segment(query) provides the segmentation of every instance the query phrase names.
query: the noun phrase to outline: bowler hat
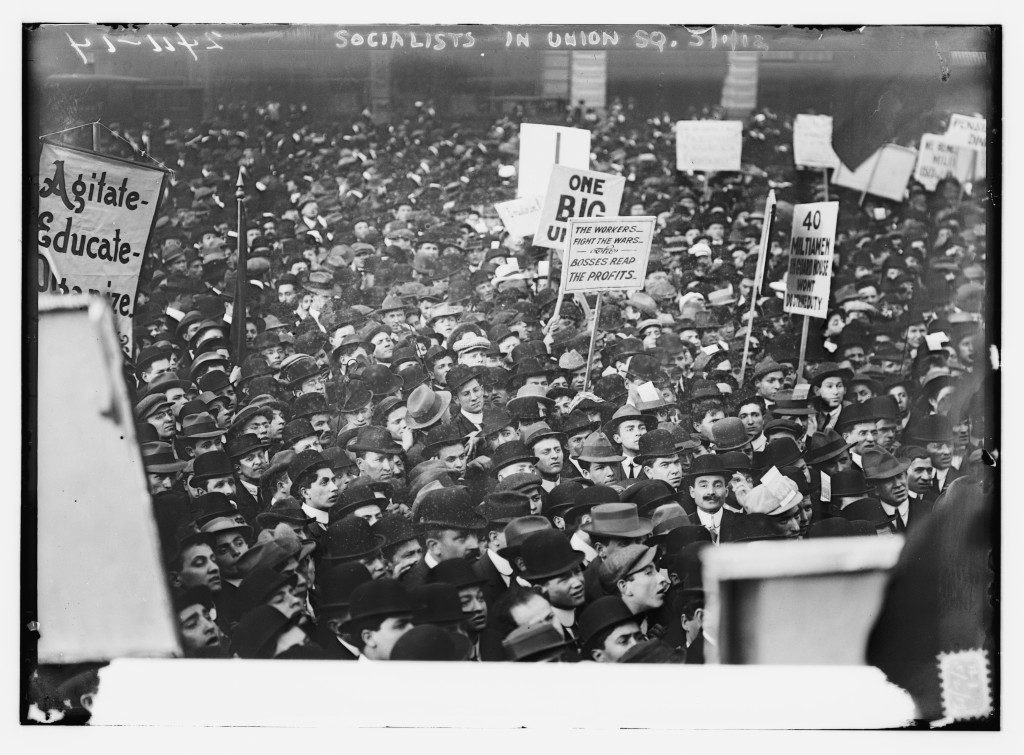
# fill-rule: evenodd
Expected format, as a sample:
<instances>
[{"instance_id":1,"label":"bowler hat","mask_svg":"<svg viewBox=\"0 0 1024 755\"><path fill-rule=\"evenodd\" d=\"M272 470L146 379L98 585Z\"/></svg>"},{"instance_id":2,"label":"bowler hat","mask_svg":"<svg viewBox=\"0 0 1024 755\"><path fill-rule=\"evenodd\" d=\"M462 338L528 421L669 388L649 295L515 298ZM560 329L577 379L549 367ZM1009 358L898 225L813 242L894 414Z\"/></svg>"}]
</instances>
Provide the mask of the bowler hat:
<instances>
[{"instance_id":1,"label":"bowler hat","mask_svg":"<svg viewBox=\"0 0 1024 755\"><path fill-rule=\"evenodd\" d=\"M427 529L477 530L487 526L487 519L473 510L471 497L464 487L454 486L432 490L426 493L418 506L416 521Z\"/></svg>"},{"instance_id":2,"label":"bowler hat","mask_svg":"<svg viewBox=\"0 0 1024 755\"><path fill-rule=\"evenodd\" d=\"M329 405L326 398L322 393L316 392L302 394L292 402L292 413L295 418L309 418L316 414L331 414L332 410Z\"/></svg>"},{"instance_id":3,"label":"bowler hat","mask_svg":"<svg viewBox=\"0 0 1024 755\"><path fill-rule=\"evenodd\" d=\"M559 530L545 529L527 536L520 546L519 555L523 564L523 577L533 582L558 576L571 571L579 566L585 556L581 552L574 550L565 534Z\"/></svg>"},{"instance_id":4,"label":"bowler hat","mask_svg":"<svg viewBox=\"0 0 1024 755\"><path fill-rule=\"evenodd\" d=\"M248 572L242 580L235 596L236 604L241 614L243 614L268 600L279 589L287 585L296 583L297 577L294 572L282 573L267 565L257 565Z\"/></svg>"},{"instance_id":5,"label":"bowler hat","mask_svg":"<svg viewBox=\"0 0 1024 755\"><path fill-rule=\"evenodd\" d=\"M746 446L752 442L747 433L742 421L737 417L726 417L712 424L711 430L716 452L732 451Z\"/></svg>"},{"instance_id":6,"label":"bowler hat","mask_svg":"<svg viewBox=\"0 0 1024 755\"><path fill-rule=\"evenodd\" d=\"M837 472L831 476L831 494L832 498L846 497L867 495L869 491L863 472L859 469L854 468Z\"/></svg>"},{"instance_id":7,"label":"bowler hat","mask_svg":"<svg viewBox=\"0 0 1024 755\"><path fill-rule=\"evenodd\" d=\"M395 512L396 513L386 513L372 527L374 533L383 536L385 540L384 547L391 547L418 538L421 532L421 528L412 522L403 514Z\"/></svg>"},{"instance_id":8,"label":"bowler hat","mask_svg":"<svg viewBox=\"0 0 1024 755\"><path fill-rule=\"evenodd\" d=\"M228 434L233 435L238 434L254 417L259 416L264 417L268 422L273 420L273 411L270 407L257 405L250 405L245 407L235 414L228 428Z\"/></svg>"},{"instance_id":9,"label":"bowler hat","mask_svg":"<svg viewBox=\"0 0 1024 755\"><path fill-rule=\"evenodd\" d=\"M462 364L458 364L451 368L448 372L445 378L445 384L453 393L457 394L463 386L475 379L479 381L483 373L484 368L481 366L470 366Z\"/></svg>"},{"instance_id":10,"label":"bowler hat","mask_svg":"<svg viewBox=\"0 0 1024 755\"><path fill-rule=\"evenodd\" d=\"M323 541L324 548L323 559L328 562L348 561L373 555L383 547L385 540L383 536L374 533L368 521L353 515L348 515L329 523Z\"/></svg>"},{"instance_id":11,"label":"bowler hat","mask_svg":"<svg viewBox=\"0 0 1024 755\"><path fill-rule=\"evenodd\" d=\"M457 587L445 581L427 582L410 589L411 598L419 605L413 617L416 624L430 624L442 627L453 627L463 624L467 619L466 614L462 612L461 602Z\"/></svg>"},{"instance_id":12,"label":"bowler hat","mask_svg":"<svg viewBox=\"0 0 1024 755\"><path fill-rule=\"evenodd\" d=\"M298 491L298 484L301 478L306 472L313 471L325 468L331 468L330 462L319 452L313 449L309 449L297 454L288 467L288 475L291 482L291 492L294 497L299 498Z\"/></svg>"},{"instance_id":13,"label":"bowler hat","mask_svg":"<svg viewBox=\"0 0 1024 755\"><path fill-rule=\"evenodd\" d=\"M654 527L649 520L640 518L636 503L604 503L593 506L590 513L591 521L589 525L584 525L582 529L589 534L603 537L624 538L633 538L649 535Z\"/></svg>"},{"instance_id":14,"label":"bowler hat","mask_svg":"<svg viewBox=\"0 0 1024 755\"><path fill-rule=\"evenodd\" d=\"M390 395L401 389L404 384L402 378L395 374L385 365L377 364L365 368L361 374L361 379L374 397Z\"/></svg>"},{"instance_id":15,"label":"bowler hat","mask_svg":"<svg viewBox=\"0 0 1024 755\"><path fill-rule=\"evenodd\" d=\"M313 357L302 354L299 358L282 367L281 372L281 381L290 386L295 386L303 382L319 375L325 371L325 368L321 367Z\"/></svg>"},{"instance_id":16,"label":"bowler hat","mask_svg":"<svg viewBox=\"0 0 1024 755\"><path fill-rule=\"evenodd\" d=\"M675 527L664 533L663 541L666 554L678 554L687 546L695 542L701 542L712 543L712 537L710 532L705 526L688 524L683 526Z\"/></svg>"},{"instance_id":17,"label":"bowler hat","mask_svg":"<svg viewBox=\"0 0 1024 755\"><path fill-rule=\"evenodd\" d=\"M421 429L429 426L441 419L451 402L452 394L447 391L434 391L424 384L416 387L410 395L408 403L408 412L406 422L411 429Z\"/></svg>"},{"instance_id":18,"label":"bowler hat","mask_svg":"<svg viewBox=\"0 0 1024 755\"><path fill-rule=\"evenodd\" d=\"M318 607L318 615L348 610L352 593L358 586L371 580L371 575L366 566L357 561L353 561L336 565L331 567L318 576L317 584L319 600Z\"/></svg>"},{"instance_id":19,"label":"bowler hat","mask_svg":"<svg viewBox=\"0 0 1024 755\"><path fill-rule=\"evenodd\" d=\"M657 552L655 547L637 544L632 544L616 550L603 558L598 569L598 579L604 590L610 594L617 593L616 583L632 574L642 570L654 562Z\"/></svg>"},{"instance_id":20,"label":"bowler hat","mask_svg":"<svg viewBox=\"0 0 1024 755\"><path fill-rule=\"evenodd\" d=\"M753 471L753 467L749 458L746 454L740 451L731 451L719 454L724 467L731 472L749 472Z\"/></svg>"},{"instance_id":21,"label":"bowler hat","mask_svg":"<svg viewBox=\"0 0 1024 755\"><path fill-rule=\"evenodd\" d=\"M163 442L148 442L140 445L143 463L147 473L167 474L179 472L187 466L186 462L180 461L175 458L171 444Z\"/></svg>"},{"instance_id":22,"label":"bowler hat","mask_svg":"<svg viewBox=\"0 0 1024 755\"><path fill-rule=\"evenodd\" d=\"M761 540L771 540L784 538L777 528L772 516L759 512L751 512L735 518L731 527L724 530L721 537L721 542L747 542Z\"/></svg>"},{"instance_id":23,"label":"bowler hat","mask_svg":"<svg viewBox=\"0 0 1024 755\"><path fill-rule=\"evenodd\" d=\"M584 647L588 646L592 640L605 631L630 621L637 621L633 614L619 596L603 596L594 601L584 610L579 618L579 626L582 643Z\"/></svg>"},{"instance_id":24,"label":"bowler hat","mask_svg":"<svg viewBox=\"0 0 1024 755\"><path fill-rule=\"evenodd\" d=\"M411 615L417 610L418 604L414 602L404 585L394 579L385 577L360 584L350 594L350 619L341 626L348 627L355 622L369 618Z\"/></svg>"},{"instance_id":25,"label":"bowler hat","mask_svg":"<svg viewBox=\"0 0 1024 755\"><path fill-rule=\"evenodd\" d=\"M467 437L456 426L444 423L441 423L431 428L427 433L423 441L424 446L423 451L423 457L432 457L443 448L447 446L451 446L464 443Z\"/></svg>"},{"instance_id":26,"label":"bowler hat","mask_svg":"<svg viewBox=\"0 0 1024 755\"><path fill-rule=\"evenodd\" d=\"M539 460L526 446L522 441L515 440L504 443L492 454L492 469L495 473L501 469L514 463L520 463L524 462L534 464Z\"/></svg>"},{"instance_id":27,"label":"bowler hat","mask_svg":"<svg viewBox=\"0 0 1024 755\"><path fill-rule=\"evenodd\" d=\"M316 521L307 515L297 500L291 497L276 502L271 508L257 515L255 521L257 529L268 529L273 528L280 523L307 525Z\"/></svg>"},{"instance_id":28,"label":"bowler hat","mask_svg":"<svg viewBox=\"0 0 1024 755\"><path fill-rule=\"evenodd\" d=\"M396 661L463 661L468 659L472 651L473 643L468 636L452 632L435 625L425 623L414 627L400 637L394 645L389 658Z\"/></svg>"},{"instance_id":29,"label":"bowler hat","mask_svg":"<svg viewBox=\"0 0 1024 755\"><path fill-rule=\"evenodd\" d=\"M803 425L784 416L770 417L763 425L763 433L767 436L771 436L779 433L788 434L794 440L804 436L806 431Z\"/></svg>"},{"instance_id":30,"label":"bowler hat","mask_svg":"<svg viewBox=\"0 0 1024 755\"><path fill-rule=\"evenodd\" d=\"M525 426L521 431L524 439L525 446L532 451L534 444L546 438L555 438L559 443L564 445L566 441L565 435L552 429L547 423L542 421Z\"/></svg>"},{"instance_id":31,"label":"bowler hat","mask_svg":"<svg viewBox=\"0 0 1024 755\"><path fill-rule=\"evenodd\" d=\"M897 399L893 396L889 395L877 395L865 402L877 420L883 419L899 421L899 407Z\"/></svg>"},{"instance_id":32,"label":"bowler hat","mask_svg":"<svg viewBox=\"0 0 1024 755\"><path fill-rule=\"evenodd\" d=\"M862 465L865 479L871 482L888 480L904 473L909 468L910 462L897 460L892 454L880 447L876 446L865 450L862 456Z\"/></svg>"},{"instance_id":33,"label":"bowler hat","mask_svg":"<svg viewBox=\"0 0 1024 755\"><path fill-rule=\"evenodd\" d=\"M337 521L354 512L359 508L371 505L376 505L383 510L387 504L387 500L376 496L371 486L350 484L339 495L339 499L329 510L329 522Z\"/></svg>"},{"instance_id":34,"label":"bowler hat","mask_svg":"<svg viewBox=\"0 0 1024 755\"><path fill-rule=\"evenodd\" d=\"M865 497L851 502L835 513L838 517L851 522L860 521L866 521L877 527L893 524L899 514L895 513L891 516L886 514L881 504L877 499Z\"/></svg>"},{"instance_id":35,"label":"bowler hat","mask_svg":"<svg viewBox=\"0 0 1024 755\"><path fill-rule=\"evenodd\" d=\"M502 642L507 659L513 662L525 662L534 661L556 653L564 652L571 644L549 621L514 629Z\"/></svg>"},{"instance_id":36,"label":"bowler hat","mask_svg":"<svg viewBox=\"0 0 1024 755\"><path fill-rule=\"evenodd\" d=\"M586 480L579 478L571 478L562 481L548 492L544 498L541 513L548 518L558 515L574 507L576 496L586 488Z\"/></svg>"},{"instance_id":37,"label":"bowler hat","mask_svg":"<svg viewBox=\"0 0 1024 755\"><path fill-rule=\"evenodd\" d=\"M761 456L760 464L763 469L767 469L773 466L780 469L785 466L792 465L803 457L800 449L792 438L787 436L782 436L767 443Z\"/></svg>"},{"instance_id":38,"label":"bowler hat","mask_svg":"<svg viewBox=\"0 0 1024 755\"><path fill-rule=\"evenodd\" d=\"M865 423L869 423L873 424L876 420L875 414L867 403L854 403L843 407L835 424L836 429L841 432L845 429L851 428L857 424Z\"/></svg>"},{"instance_id":39,"label":"bowler hat","mask_svg":"<svg viewBox=\"0 0 1024 755\"><path fill-rule=\"evenodd\" d=\"M499 432L505 428L511 426L513 422L511 415L503 409L490 407L485 407L483 414L483 418L481 430L481 434L485 437Z\"/></svg>"},{"instance_id":40,"label":"bowler hat","mask_svg":"<svg viewBox=\"0 0 1024 755\"><path fill-rule=\"evenodd\" d=\"M657 382L665 377L659 360L646 354L638 354L630 358L628 363L627 372L630 376L634 378L652 382Z\"/></svg>"},{"instance_id":41,"label":"bowler hat","mask_svg":"<svg viewBox=\"0 0 1024 755\"><path fill-rule=\"evenodd\" d=\"M591 431L597 429L598 423L590 419L586 413L577 409L571 412L563 421L560 427L561 432L567 437L571 437L586 431Z\"/></svg>"},{"instance_id":42,"label":"bowler hat","mask_svg":"<svg viewBox=\"0 0 1024 755\"><path fill-rule=\"evenodd\" d=\"M214 450L196 457L194 461L192 479L196 481L232 476L234 472L230 459L223 450Z\"/></svg>"},{"instance_id":43,"label":"bowler hat","mask_svg":"<svg viewBox=\"0 0 1024 755\"><path fill-rule=\"evenodd\" d=\"M660 480L639 480L623 491L621 498L623 502L634 504L637 508L637 513L647 518L653 510L666 503L678 501L677 493L667 482ZM652 528L654 523L652 519Z\"/></svg>"},{"instance_id":44,"label":"bowler hat","mask_svg":"<svg viewBox=\"0 0 1024 755\"><path fill-rule=\"evenodd\" d=\"M713 475L728 479L732 476L732 472L725 467L722 460L722 457L716 454L705 454L695 457L685 478L692 481L699 477Z\"/></svg>"},{"instance_id":45,"label":"bowler hat","mask_svg":"<svg viewBox=\"0 0 1024 755\"><path fill-rule=\"evenodd\" d=\"M842 379L845 384L849 384L853 376L853 371L848 368L841 367L837 364L833 362L822 362L815 367L809 377L810 384L814 386L820 386L825 379L831 377L838 377Z\"/></svg>"},{"instance_id":46,"label":"bowler hat","mask_svg":"<svg viewBox=\"0 0 1024 755\"><path fill-rule=\"evenodd\" d=\"M815 413L815 409L811 406L808 398L801 399L793 398L794 390L784 389L777 392L773 400L774 402L771 411L772 414L778 416L801 416L810 415Z\"/></svg>"},{"instance_id":47,"label":"bowler hat","mask_svg":"<svg viewBox=\"0 0 1024 755\"><path fill-rule=\"evenodd\" d=\"M431 583L447 583L458 589L482 584L486 581L486 577L478 575L469 561L461 558L443 560L430 570L426 580Z\"/></svg>"},{"instance_id":48,"label":"bowler hat","mask_svg":"<svg viewBox=\"0 0 1024 755\"><path fill-rule=\"evenodd\" d=\"M645 464L653 459L665 457L676 457L678 453L672 433L663 429L656 429L642 435L639 440L639 452L635 458L641 464Z\"/></svg>"},{"instance_id":49,"label":"bowler hat","mask_svg":"<svg viewBox=\"0 0 1024 755\"><path fill-rule=\"evenodd\" d=\"M404 448L394 441L390 433L386 428L369 425L359 429L356 440L350 444L350 450L358 452L373 452L386 455L392 455L404 453Z\"/></svg>"},{"instance_id":50,"label":"bowler hat","mask_svg":"<svg viewBox=\"0 0 1024 755\"><path fill-rule=\"evenodd\" d=\"M484 517L491 524L508 525L513 519L530 515L530 500L525 494L512 490L496 491L488 494L483 502L476 507L477 513Z\"/></svg>"},{"instance_id":51,"label":"bowler hat","mask_svg":"<svg viewBox=\"0 0 1024 755\"><path fill-rule=\"evenodd\" d=\"M507 525L504 531L506 546L497 551L499 556L510 561L518 555L522 544L529 535L537 531L553 529L553 525L546 517L538 515L530 515L515 519Z\"/></svg>"},{"instance_id":52,"label":"bowler hat","mask_svg":"<svg viewBox=\"0 0 1024 755\"><path fill-rule=\"evenodd\" d=\"M269 447L269 443L260 439L257 435L250 433L245 433L232 439L227 445L227 453L232 460L241 458L256 450L261 450Z\"/></svg>"},{"instance_id":53,"label":"bowler hat","mask_svg":"<svg viewBox=\"0 0 1024 755\"><path fill-rule=\"evenodd\" d=\"M934 414L923 417L911 430L910 436L922 444L926 444L930 442L951 442L953 438L953 429L951 421L944 415Z\"/></svg>"},{"instance_id":54,"label":"bowler hat","mask_svg":"<svg viewBox=\"0 0 1024 755\"><path fill-rule=\"evenodd\" d=\"M356 413L370 405L373 397L368 387L364 384L362 380L352 380L348 384L343 397L338 406L338 411L344 413Z\"/></svg>"},{"instance_id":55,"label":"bowler hat","mask_svg":"<svg viewBox=\"0 0 1024 755\"><path fill-rule=\"evenodd\" d=\"M809 438L807 449L804 456L806 463L814 465L836 458L851 447L833 428L826 427L824 431L816 433Z\"/></svg>"},{"instance_id":56,"label":"bowler hat","mask_svg":"<svg viewBox=\"0 0 1024 755\"><path fill-rule=\"evenodd\" d=\"M298 623L300 616L299 612L290 617L271 605L259 605L246 613L232 632L232 648L240 658L268 659L273 657L276 649L276 640L287 630Z\"/></svg>"}]
</instances>

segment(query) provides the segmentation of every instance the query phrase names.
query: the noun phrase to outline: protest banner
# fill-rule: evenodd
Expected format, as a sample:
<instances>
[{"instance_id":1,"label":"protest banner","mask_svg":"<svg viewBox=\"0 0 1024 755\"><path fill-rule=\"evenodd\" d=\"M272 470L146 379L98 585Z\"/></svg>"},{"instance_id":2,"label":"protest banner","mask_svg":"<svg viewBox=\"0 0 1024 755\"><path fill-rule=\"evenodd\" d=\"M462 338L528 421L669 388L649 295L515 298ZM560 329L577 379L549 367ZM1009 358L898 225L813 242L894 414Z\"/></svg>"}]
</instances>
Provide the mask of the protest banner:
<instances>
[{"instance_id":1,"label":"protest banner","mask_svg":"<svg viewBox=\"0 0 1024 755\"><path fill-rule=\"evenodd\" d=\"M39 262L39 293L71 294L86 293L97 294L109 300L116 321L121 347L130 353L136 292L145 251L152 232L165 177L163 170L108 156L44 142L40 154L40 180L38 192L37 243Z\"/></svg>"},{"instance_id":2,"label":"protest banner","mask_svg":"<svg viewBox=\"0 0 1024 755\"><path fill-rule=\"evenodd\" d=\"M977 150L984 150L987 145L987 123L985 118L974 117L953 113L945 136L948 141L955 144Z\"/></svg>"},{"instance_id":3,"label":"protest banner","mask_svg":"<svg viewBox=\"0 0 1024 755\"><path fill-rule=\"evenodd\" d=\"M975 150L960 145L941 135L925 134L921 137L920 147L913 177L929 191L934 191L939 181L947 177L952 177L961 183L968 182L973 180L977 154Z\"/></svg>"},{"instance_id":4,"label":"protest banner","mask_svg":"<svg viewBox=\"0 0 1024 755\"><path fill-rule=\"evenodd\" d=\"M514 237L522 238L533 235L537 228L543 201L543 196L529 196L503 202L494 203L494 206L506 230Z\"/></svg>"},{"instance_id":5,"label":"protest banner","mask_svg":"<svg viewBox=\"0 0 1024 755\"><path fill-rule=\"evenodd\" d=\"M841 163L832 146L832 117L827 115L798 114L794 120L793 133L793 144L794 162L797 167L837 169Z\"/></svg>"},{"instance_id":6,"label":"protest banner","mask_svg":"<svg viewBox=\"0 0 1024 755\"><path fill-rule=\"evenodd\" d=\"M676 122L676 146L677 170L686 171L739 171L741 167L742 139L742 121L689 120Z\"/></svg>"},{"instance_id":7,"label":"protest banner","mask_svg":"<svg viewBox=\"0 0 1024 755\"><path fill-rule=\"evenodd\" d=\"M552 167L557 164L585 170L590 168L591 134L589 130L539 124L523 123L520 129L517 197L544 196L548 186Z\"/></svg>"},{"instance_id":8,"label":"protest banner","mask_svg":"<svg viewBox=\"0 0 1024 755\"><path fill-rule=\"evenodd\" d=\"M907 183L913 172L917 154L916 150L892 144L886 144L860 165L856 171L852 171L841 163L832 178L831 183L896 201L903 201Z\"/></svg>"},{"instance_id":9,"label":"protest banner","mask_svg":"<svg viewBox=\"0 0 1024 755\"><path fill-rule=\"evenodd\" d=\"M590 217L603 218L618 215L625 184L625 177L578 169L559 165L552 169L543 206L533 240L533 245L554 249L564 249L569 219Z\"/></svg>"},{"instance_id":10,"label":"protest banner","mask_svg":"<svg viewBox=\"0 0 1024 755\"><path fill-rule=\"evenodd\" d=\"M643 287L656 218L652 216L626 216L628 217L573 218L569 220L562 268L562 289L567 293L585 293L609 290L637 290Z\"/></svg>"},{"instance_id":11,"label":"protest banner","mask_svg":"<svg viewBox=\"0 0 1024 755\"><path fill-rule=\"evenodd\" d=\"M790 313L822 318L826 317L831 281L834 245L838 212L838 201L795 205L783 310Z\"/></svg>"}]
</instances>

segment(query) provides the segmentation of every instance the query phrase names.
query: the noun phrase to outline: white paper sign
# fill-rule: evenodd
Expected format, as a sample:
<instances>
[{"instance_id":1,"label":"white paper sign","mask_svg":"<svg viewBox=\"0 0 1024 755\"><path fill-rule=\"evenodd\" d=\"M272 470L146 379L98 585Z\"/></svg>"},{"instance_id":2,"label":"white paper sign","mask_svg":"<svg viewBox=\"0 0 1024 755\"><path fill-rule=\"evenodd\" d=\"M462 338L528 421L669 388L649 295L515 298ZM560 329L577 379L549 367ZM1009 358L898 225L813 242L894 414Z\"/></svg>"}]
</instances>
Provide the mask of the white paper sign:
<instances>
[{"instance_id":1,"label":"white paper sign","mask_svg":"<svg viewBox=\"0 0 1024 755\"><path fill-rule=\"evenodd\" d=\"M684 171L739 171L741 167L742 139L742 121L690 120L676 122L676 143L677 169Z\"/></svg>"},{"instance_id":2,"label":"white paper sign","mask_svg":"<svg viewBox=\"0 0 1024 755\"><path fill-rule=\"evenodd\" d=\"M513 236L521 238L532 235L536 231L543 202L543 196L531 196L497 203L494 206L506 230Z\"/></svg>"},{"instance_id":3,"label":"white paper sign","mask_svg":"<svg viewBox=\"0 0 1024 755\"><path fill-rule=\"evenodd\" d=\"M987 124L986 119L958 114L953 114L946 133L947 140L956 144L974 149L982 150L986 148L987 136Z\"/></svg>"},{"instance_id":4,"label":"white paper sign","mask_svg":"<svg viewBox=\"0 0 1024 755\"><path fill-rule=\"evenodd\" d=\"M552 169L543 207L533 240L535 246L558 249L564 248L569 219L577 217L593 217L602 218L618 215L625 184L624 177L592 171L571 168L559 165Z\"/></svg>"},{"instance_id":5,"label":"white paper sign","mask_svg":"<svg viewBox=\"0 0 1024 755\"><path fill-rule=\"evenodd\" d=\"M921 138L920 148L914 172L914 178L918 181L929 191L934 191L939 181L947 177L952 177L963 183L973 180L974 168L977 162L977 151L960 145L940 135L924 134Z\"/></svg>"},{"instance_id":6,"label":"white paper sign","mask_svg":"<svg viewBox=\"0 0 1024 755\"><path fill-rule=\"evenodd\" d=\"M832 146L832 137L833 121L831 116L825 115L798 114L794 120L793 137L794 163L797 167L837 169L841 163Z\"/></svg>"},{"instance_id":7,"label":"white paper sign","mask_svg":"<svg viewBox=\"0 0 1024 755\"><path fill-rule=\"evenodd\" d=\"M832 273L833 254L839 202L821 202L794 206L793 227L786 280L786 289L783 308L786 312L826 318Z\"/></svg>"},{"instance_id":8,"label":"white paper sign","mask_svg":"<svg viewBox=\"0 0 1024 755\"><path fill-rule=\"evenodd\" d=\"M916 161L917 151L913 149L887 143L858 167L857 171L851 171L842 163L833 175L832 183L838 185L898 201L903 200L908 181L913 172Z\"/></svg>"},{"instance_id":9,"label":"white paper sign","mask_svg":"<svg viewBox=\"0 0 1024 755\"><path fill-rule=\"evenodd\" d=\"M591 132L584 129L525 123L520 127L520 134L517 197L544 196L548 186L552 167L557 164L575 168L588 169L590 165Z\"/></svg>"},{"instance_id":10,"label":"white paper sign","mask_svg":"<svg viewBox=\"0 0 1024 755\"><path fill-rule=\"evenodd\" d=\"M573 218L568 221L567 243L563 260L562 289L565 293L590 292L609 290L635 290L643 288L656 218L651 216L628 216L604 218Z\"/></svg>"}]
</instances>

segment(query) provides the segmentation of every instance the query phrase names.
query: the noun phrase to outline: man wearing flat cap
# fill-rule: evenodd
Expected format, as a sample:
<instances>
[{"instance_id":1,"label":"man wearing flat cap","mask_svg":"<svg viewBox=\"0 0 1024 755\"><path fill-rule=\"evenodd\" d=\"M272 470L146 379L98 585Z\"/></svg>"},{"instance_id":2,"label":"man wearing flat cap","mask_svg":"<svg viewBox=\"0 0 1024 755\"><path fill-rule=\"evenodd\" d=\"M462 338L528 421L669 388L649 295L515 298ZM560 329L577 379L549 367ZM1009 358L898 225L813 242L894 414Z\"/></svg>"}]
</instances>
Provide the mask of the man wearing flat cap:
<instances>
[{"instance_id":1,"label":"man wearing flat cap","mask_svg":"<svg viewBox=\"0 0 1024 755\"><path fill-rule=\"evenodd\" d=\"M653 621L648 622L648 613L661 608L665 603L671 584L666 572L655 564L656 547L634 544L621 549L603 559L598 576L606 593L618 595L631 613L641 621L640 630L646 635Z\"/></svg>"}]
</instances>

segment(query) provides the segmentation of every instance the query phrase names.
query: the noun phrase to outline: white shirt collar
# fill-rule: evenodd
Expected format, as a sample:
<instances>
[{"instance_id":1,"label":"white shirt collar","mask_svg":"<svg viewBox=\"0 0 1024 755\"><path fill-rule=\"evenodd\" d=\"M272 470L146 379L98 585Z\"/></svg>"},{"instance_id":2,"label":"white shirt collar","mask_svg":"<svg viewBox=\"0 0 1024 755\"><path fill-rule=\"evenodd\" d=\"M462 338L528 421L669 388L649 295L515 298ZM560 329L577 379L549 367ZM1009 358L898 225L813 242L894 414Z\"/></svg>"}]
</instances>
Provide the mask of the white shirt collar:
<instances>
[{"instance_id":1,"label":"white shirt collar","mask_svg":"<svg viewBox=\"0 0 1024 755\"><path fill-rule=\"evenodd\" d=\"M439 562L428 552L424 557L424 561L428 567L428 568L432 569L437 566Z\"/></svg>"},{"instance_id":2,"label":"white shirt collar","mask_svg":"<svg viewBox=\"0 0 1024 755\"><path fill-rule=\"evenodd\" d=\"M700 523L705 527L712 526L716 528L720 528L722 519L723 509L719 509L715 514L711 514L697 507L697 512Z\"/></svg>"},{"instance_id":3,"label":"white shirt collar","mask_svg":"<svg viewBox=\"0 0 1024 755\"><path fill-rule=\"evenodd\" d=\"M347 650L359 658L363 657L361 652L358 648L351 644L350 644L341 638L336 636L336 639L339 644Z\"/></svg>"},{"instance_id":4,"label":"white shirt collar","mask_svg":"<svg viewBox=\"0 0 1024 755\"><path fill-rule=\"evenodd\" d=\"M597 553L595 549L585 542L578 531L573 533L570 539L570 544L573 549L584 554L584 563L588 565L597 557Z\"/></svg>"},{"instance_id":5,"label":"white shirt collar","mask_svg":"<svg viewBox=\"0 0 1024 755\"><path fill-rule=\"evenodd\" d=\"M240 477L239 476L239 481L248 492L255 498L258 494L258 485L250 483Z\"/></svg>"},{"instance_id":6,"label":"white shirt collar","mask_svg":"<svg viewBox=\"0 0 1024 755\"><path fill-rule=\"evenodd\" d=\"M549 492L553 489L559 484L560 478L559 480L551 481L544 479L541 480L541 486L545 491Z\"/></svg>"},{"instance_id":7,"label":"white shirt collar","mask_svg":"<svg viewBox=\"0 0 1024 755\"><path fill-rule=\"evenodd\" d=\"M488 549L485 551L497 570L505 579L506 584L508 584L513 573L513 572L510 562L499 555L493 550Z\"/></svg>"},{"instance_id":8,"label":"white shirt collar","mask_svg":"<svg viewBox=\"0 0 1024 755\"><path fill-rule=\"evenodd\" d=\"M576 622L575 611L556 607L553 606L552 609L555 616L561 626L568 628L573 626Z\"/></svg>"},{"instance_id":9,"label":"white shirt collar","mask_svg":"<svg viewBox=\"0 0 1024 755\"><path fill-rule=\"evenodd\" d=\"M329 516L328 512L313 508L303 503L301 506L302 511L322 525L326 526L329 522Z\"/></svg>"},{"instance_id":10,"label":"white shirt collar","mask_svg":"<svg viewBox=\"0 0 1024 755\"><path fill-rule=\"evenodd\" d=\"M482 426L483 417L483 413L470 413L464 409L460 411L470 422L478 427Z\"/></svg>"}]
</instances>

